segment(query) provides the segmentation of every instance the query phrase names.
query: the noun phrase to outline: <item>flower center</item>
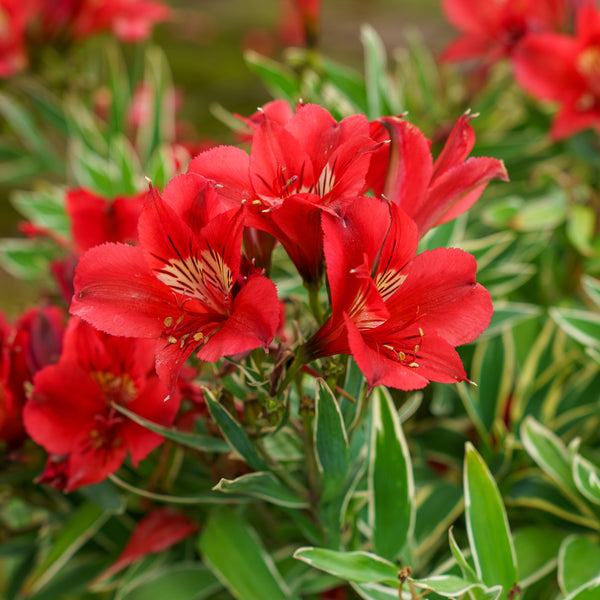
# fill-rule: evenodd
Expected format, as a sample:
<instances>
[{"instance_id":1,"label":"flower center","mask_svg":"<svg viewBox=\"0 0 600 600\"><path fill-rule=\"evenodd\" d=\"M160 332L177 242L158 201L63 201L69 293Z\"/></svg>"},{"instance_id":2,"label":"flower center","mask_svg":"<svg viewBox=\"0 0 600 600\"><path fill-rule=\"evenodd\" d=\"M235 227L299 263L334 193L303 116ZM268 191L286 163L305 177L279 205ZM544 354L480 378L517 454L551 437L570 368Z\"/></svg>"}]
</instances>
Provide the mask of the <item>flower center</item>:
<instances>
[{"instance_id":1,"label":"flower center","mask_svg":"<svg viewBox=\"0 0 600 600\"><path fill-rule=\"evenodd\" d=\"M596 98L600 97L600 46L591 46L579 54L576 63L576 67L581 76L585 79L591 91Z\"/></svg>"},{"instance_id":2,"label":"flower center","mask_svg":"<svg viewBox=\"0 0 600 600\"><path fill-rule=\"evenodd\" d=\"M91 374L94 379L100 386L108 403L115 402L122 404L126 404L137 397L137 390L133 380L130 375L126 374L119 375L109 372L104 372L96 371Z\"/></svg>"}]
</instances>

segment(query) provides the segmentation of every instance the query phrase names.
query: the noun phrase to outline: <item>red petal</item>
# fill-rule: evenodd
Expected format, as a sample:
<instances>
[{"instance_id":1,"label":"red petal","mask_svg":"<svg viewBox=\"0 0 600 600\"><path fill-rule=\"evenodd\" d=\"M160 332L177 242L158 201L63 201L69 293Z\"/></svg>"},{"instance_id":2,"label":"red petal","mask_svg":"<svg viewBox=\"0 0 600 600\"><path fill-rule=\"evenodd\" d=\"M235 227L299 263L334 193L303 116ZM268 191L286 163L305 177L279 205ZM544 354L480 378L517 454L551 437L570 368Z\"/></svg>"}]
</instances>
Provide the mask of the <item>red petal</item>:
<instances>
[{"instance_id":1,"label":"red petal","mask_svg":"<svg viewBox=\"0 0 600 600\"><path fill-rule=\"evenodd\" d=\"M155 510L139 522L133 532L127 544L117 559L101 576L102 578L114 574L135 561L147 555L163 551L196 532L198 528L196 524L186 516L166 507Z\"/></svg>"},{"instance_id":2,"label":"red petal","mask_svg":"<svg viewBox=\"0 0 600 600\"><path fill-rule=\"evenodd\" d=\"M474 131L469 122L473 117L465 113L457 121L447 139L442 150L433 165L433 173L430 186L435 183L436 179L447 171L463 162L468 156L473 148L475 141L475 136Z\"/></svg>"},{"instance_id":3,"label":"red petal","mask_svg":"<svg viewBox=\"0 0 600 600\"><path fill-rule=\"evenodd\" d=\"M107 244L89 250L79 261L74 281L75 293L70 309L71 313L79 316L103 331L119 336L158 338L163 330L165 317L177 318L181 312L174 302L175 298L171 290L156 278L147 266L141 249L124 244Z\"/></svg>"},{"instance_id":4,"label":"red petal","mask_svg":"<svg viewBox=\"0 0 600 600\"><path fill-rule=\"evenodd\" d=\"M229 146L219 146L199 154L191 161L187 172L198 174L213 182L218 188L220 196L229 202L231 208L238 208L243 201L255 199L249 175L249 163L250 159L247 153L237 147Z\"/></svg>"},{"instance_id":5,"label":"red petal","mask_svg":"<svg viewBox=\"0 0 600 600\"><path fill-rule=\"evenodd\" d=\"M250 278L247 283L235 297L233 314L226 320L221 328L214 334L210 338L197 354L198 358L205 361L213 362L226 355L233 355L253 349L259 346L266 346L271 342L279 325L280 317L280 307L275 286L267 277L258 276Z\"/></svg>"},{"instance_id":6,"label":"red petal","mask_svg":"<svg viewBox=\"0 0 600 600\"><path fill-rule=\"evenodd\" d=\"M409 275L398 293L387 302L387 306L392 316L390 320L399 323L414 323L421 327L425 337L430 333L444 339L453 346L457 346L472 341L489 325L493 311L491 299L487 290L475 282L477 264L473 256L461 250L441 248L423 253L415 258Z\"/></svg>"}]
</instances>

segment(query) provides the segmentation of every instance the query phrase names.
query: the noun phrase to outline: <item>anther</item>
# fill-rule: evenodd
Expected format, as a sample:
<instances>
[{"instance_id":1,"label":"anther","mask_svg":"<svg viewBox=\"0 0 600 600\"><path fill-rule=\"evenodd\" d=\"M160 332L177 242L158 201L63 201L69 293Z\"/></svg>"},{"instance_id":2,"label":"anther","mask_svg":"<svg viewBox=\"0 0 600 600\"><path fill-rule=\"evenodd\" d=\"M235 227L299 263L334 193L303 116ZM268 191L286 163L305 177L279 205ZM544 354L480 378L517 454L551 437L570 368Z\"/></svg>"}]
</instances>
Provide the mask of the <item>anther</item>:
<instances>
[{"instance_id":1,"label":"anther","mask_svg":"<svg viewBox=\"0 0 600 600\"><path fill-rule=\"evenodd\" d=\"M173 323L173 318L170 316L169 316L164 319L164 323L165 327L171 327L171 326Z\"/></svg>"},{"instance_id":2,"label":"anther","mask_svg":"<svg viewBox=\"0 0 600 600\"><path fill-rule=\"evenodd\" d=\"M176 338L173 336L169 336L167 339L167 340L170 344L174 344L178 342L177 338Z\"/></svg>"},{"instance_id":3,"label":"anther","mask_svg":"<svg viewBox=\"0 0 600 600\"><path fill-rule=\"evenodd\" d=\"M419 365L417 362L410 362L408 366L412 368L416 368L420 366Z\"/></svg>"}]
</instances>

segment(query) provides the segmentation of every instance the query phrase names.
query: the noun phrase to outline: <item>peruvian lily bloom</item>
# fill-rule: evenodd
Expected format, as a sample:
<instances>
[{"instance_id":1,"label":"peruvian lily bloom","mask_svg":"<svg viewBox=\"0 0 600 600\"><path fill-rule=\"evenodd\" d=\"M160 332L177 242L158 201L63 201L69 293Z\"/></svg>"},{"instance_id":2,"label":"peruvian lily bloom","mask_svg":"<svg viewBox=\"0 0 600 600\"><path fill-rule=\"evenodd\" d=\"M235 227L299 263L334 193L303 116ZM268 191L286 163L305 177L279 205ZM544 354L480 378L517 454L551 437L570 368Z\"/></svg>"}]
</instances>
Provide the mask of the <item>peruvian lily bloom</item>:
<instances>
[{"instance_id":1,"label":"peruvian lily bloom","mask_svg":"<svg viewBox=\"0 0 600 600\"><path fill-rule=\"evenodd\" d=\"M61 354L64 329L64 314L57 306L32 308L19 317L14 326L9 325L0 313L0 440L6 440L16 444L26 437L22 422L22 409L26 400L26 387L30 385L35 374L43 368L58 361Z\"/></svg>"},{"instance_id":2,"label":"peruvian lily bloom","mask_svg":"<svg viewBox=\"0 0 600 600\"><path fill-rule=\"evenodd\" d=\"M38 8L38 0L0 0L0 77L8 77L22 70L27 65L26 48L26 28Z\"/></svg>"},{"instance_id":3,"label":"peruvian lily bloom","mask_svg":"<svg viewBox=\"0 0 600 600\"><path fill-rule=\"evenodd\" d=\"M129 452L134 466L162 442L162 437L122 416L114 407L121 405L145 418L163 425L170 425L180 404L176 395L167 398L167 389L158 380L154 371L153 345L150 341L113 337L99 331L76 317L69 321L65 335L63 352L58 363L47 367L37 373L33 381L33 389L23 411L25 428L31 437L51 454L66 457L66 490L71 491L81 486L100 482L120 467Z\"/></svg>"},{"instance_id":4,"label":"peruvian lily bloom","mask_svg":"<svg viewBox=\"0 0 600 600\"><path fill-rule=\"evenodd\" d=\"M145 193L132 196L120 196L110 200L81 188L67 190L66 197L66 211L71 221L71 232L76 254L81 254L90 248L105 242L137 242L137 224L142 208Z\"/></svg>"},{"instance_id":5,"label":"peruvian lily bloom","mask_svg":"<svg viewBox=\"0 0 600 600\"><path fill-rule=\"evenodd\" d=\"M502 161L494 158L469 156L475 142L475 135L470 122L472 116L467 113L458 119L438 157L434 161L430 149L431 143L417 127L400 117L384 117L372 123L373 137L390 140L391 144L383 145L374 157L369 175L369 183L376 195L382 197L399 206L417 223L420 238L431 228L452 220L470 208L480 196L491 179L498 178L506 181L508 177Z\"/></svg>"},{"instance_id":6,"label":"peruvian lily bloom","mask_svg":"<svg viewBox=\"0 0 600 600\"><path fill-rule=\"evenodd\" d=\"M551 135L553 139L559 140L591 127L600 133L600 11L593 2L586 2L579 7L576 17L576 36L554 33L543 33L528 36L515 54L513 62L517 81L530 93L537 98L556 101L561 107L552 124Z\"/></svg>"},{"instance_id":7,"label":"peruvian lily bloom","mask_svg":"<svg viewBox=\"0 0 600 600\"><path fill-rule=\"evenodd\" d=\"M323 215L324 245L333 314L298 352L304 361L337 354L351 354L371 386L382 385L407 390L423 388L430 380L449 383L467 380L466 375L455 347L471 341L488 326L493 310L489 292L475 281L476 263L472 256L460 250L442 248L416 255L418 236L416 224L397 206L375 198L366 197L351 206L343 219L336 219L327 214Z\"/></svg>"},{"instance_id":8,"label":"peruvian lily bloom","mask_svg":"<svg viewBox=\"0 0 600 600\"><path fill-rule=\"evenodd\" d=\"M526 35L532 32L555 30L563 26L567 19L567 4L565 0L509 0L488 2L477 0L442 0L442 6L448 20L464 34L448 46L442 56L442 60L451 61L459 61L476 58L485 59L489 64L505 57L510 57Z\"/></svg>"},{"instance_id":9,"label":"peruvian lily bloom","mask_svg":"<svg viewBox=\"0 0 600 600\"><path fill-rule=\"evenodd\" d=\"M353 115L337 123L328 111L318 105L300 105L296 113L283 123L279 111L274 119L266 111L255 125L250 156L238 148L223 146L201 154L190 162L189 172L197 173L217 183L221 194L235 203L245 202L247 206L248 225L270 233L282 244L307 285L318 287L323 273L322 240L320 217L322 210L342 215L346 206L352 203L363 189L372 153L379 145L370 135L369 124L364 115Z\"/></svg>"},{"instance_id":10,"label":"peruvian lily bloom","mask_svg":"<svg viewBox=\"0 0 600 600\"><path fill-rule=\"evenodd\" d=\"M104 331L114 334L156 339L156 367L159 377L172 390L183 362L199 347L197 356L200 360L213 362L226 355L234 355L270 344L279 324L280 308L274 283L256 272L244 277L241 273L241 249L244 221L243 207L228 209L213 187L202 177L188 173L172 180L161 196L151 188L139 222L140 247L113 243L95 247L82 256L76 271L74 296L70 311Z\"/></svg>"}]
</instances>

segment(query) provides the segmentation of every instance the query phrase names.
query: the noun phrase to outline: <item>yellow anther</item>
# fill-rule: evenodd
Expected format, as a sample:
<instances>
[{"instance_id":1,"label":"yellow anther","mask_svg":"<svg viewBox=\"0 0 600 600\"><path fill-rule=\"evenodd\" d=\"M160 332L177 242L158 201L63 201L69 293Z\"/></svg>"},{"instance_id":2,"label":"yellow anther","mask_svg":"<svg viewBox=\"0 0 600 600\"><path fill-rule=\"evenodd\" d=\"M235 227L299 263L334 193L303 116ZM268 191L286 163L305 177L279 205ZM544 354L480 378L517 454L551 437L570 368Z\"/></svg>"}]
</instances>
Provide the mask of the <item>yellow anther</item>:
<instances>
[{"instance_id":1,"label":"yellow anther","mask_svg":"<svg viewBox=\"0 0 600 600\"><path fill-rule=\"evenodd\" d=\"M169 316L164 319L164 323L165 327L171 327L173 323L173 318L170 316Z\"/></svg>"},{"instance_id":2,"label":"yellow anther","mask_svg":"<svg viewBox=\"0 0 600 600\"><path fill-rule=\"evenodd\" d=\"M417 362L410 362L408 366L412 368L416 368L420 366L419 365Z\"/></svg>"},{"instance_id":3,"label":"yellow anther","mask_svg":"<svg viewBox=\"0 0 600 600\"><path fill-rule=\"evenodd\" d=\"M406 357L405 353L404 353L401 351L398 352L398 357L400 361L404 361Z\"/></svg>"},{"instance_id":4,"label":"yellow anther","mask_svg":"<svg viewBox=\"0 0 600 600\"><path fill-rule=\"evenodd\" d=\"M422 328L419 327L418 330L420 336L422 337L424 336L424 332L423 332Z\"/></svg>"},{"instance_id":5,"label":"yellow anther","mask_svg":"<svg viewBox=\"0 0 600 600\"><path fill-rule=\"evenodd\" d=\"M167 340L170 344L174 344L178 342L177 338L176 338L173 336L169 336L167 339Z\"/></svg>"},{"instance_id":6,"label":"yellow anther","mask_svg":"<svg viewBox=\"0 0 600 600\"><path fill-rule=\"evenodd\" d=\"M194 341L198 342L202 340L204 336L203 335L201 332L198 332L193 335L193 337Z\"/></svg>"}]
</instances>

